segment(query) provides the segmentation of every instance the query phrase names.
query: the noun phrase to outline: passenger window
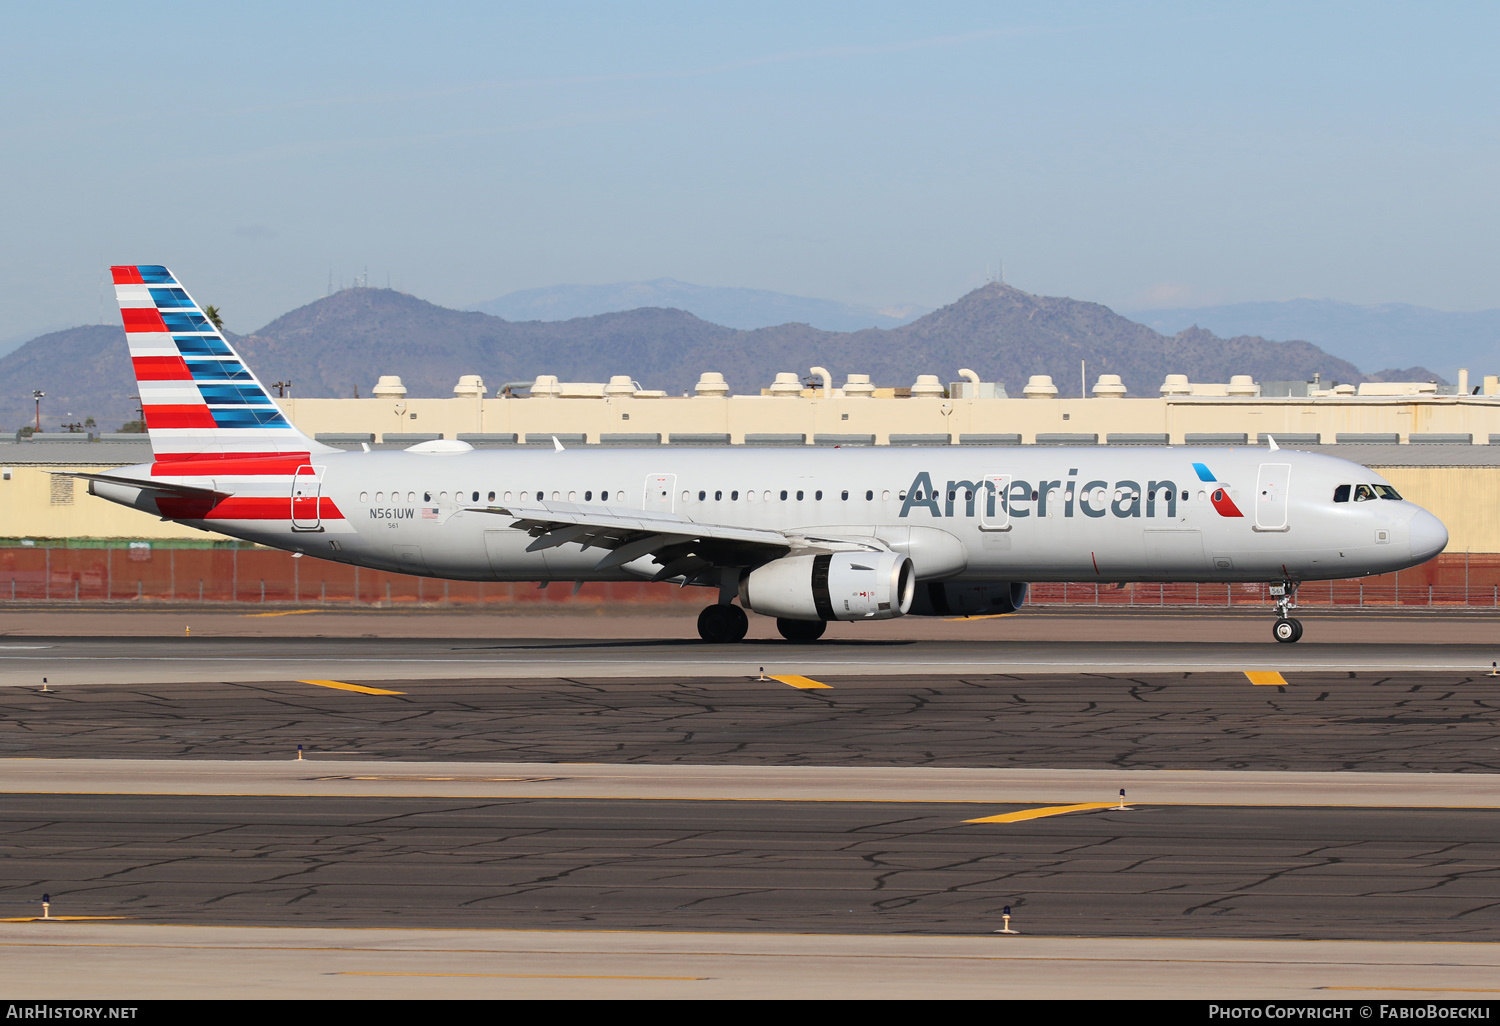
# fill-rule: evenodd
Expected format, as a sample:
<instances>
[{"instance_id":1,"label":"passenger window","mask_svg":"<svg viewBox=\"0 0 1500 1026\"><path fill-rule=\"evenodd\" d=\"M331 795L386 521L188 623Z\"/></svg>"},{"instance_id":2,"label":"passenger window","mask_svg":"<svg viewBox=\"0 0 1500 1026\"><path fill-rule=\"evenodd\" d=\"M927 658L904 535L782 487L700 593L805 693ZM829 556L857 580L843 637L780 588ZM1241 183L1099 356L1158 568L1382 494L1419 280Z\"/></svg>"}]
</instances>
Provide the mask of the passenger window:
<instances>
[{"instance_id":1,"label":"passenger window","mask_svg":"<svg viewBox=\"0 0 1500 1026\"><path fill-rule=\"evenodd\" d=\"M536 501L540 502L544 500L544 492L538 490L535 494Z\"/></svg>"},{"instance_id":2,"label":"passenger window","mask_svg":"<svg viewBox=\"0 0 1500 1026\"><path fill-rule=\"evenodd\" d=\"M1333 501L1336 503L1344 503L1349 501L1350 496L1351 486L1347 484L1343 484L1336 487L1333 494Z\"/></svg>"},{"instance_id":3,"label":"passenger window","mask_svg":"<svg viewBox=\"0 0 1500 1026\"><path fill-rule=\"evenodd\" d=\"M815 501L821 501L823 497L823 494L821 490L815 491Z\"/></svg>"},{"instance_id":4,"label":"passenger window","mask_svg":"<svg viewBox=\"0 0 1500 1026\"><path fill-rule=\"evenodd\" d=\"M439 493L439 501L447 501L447 495L446 491L444 491Z\"/></svg>"},{"instance_id":5,"label":"passenger window","mask_svg":"<svg viewBox=\"0 0 1500 1026\"><path fill-rule=\"evenodd\" d=\"M494 502L496 498L496 493L493 491L488 492L487 501Z\"/></svg>"},{"instance_id":6,"label":"passenger window","mask_svg":"<svg viewBox=\"0 0 1500 1026\"><path fill-rule=\"evenodd\" d=\"M423 503L429 503L432 501L431 492L423 492Z\"/></svg>"},{"instance_id":7,"label":"passenger window","mask_svg":"<svg viewBox=\"0 0 1500 1026\"><path fill-rule=\"evenodd\" d=\"M1373 500L1377 497L1371 485L1361 484L1356 486L1354 494L1354 501L1357 502Z\"/></svg>"},{"instance_id":8,"label":"passenger window","mask_svg":"<svg viewBox=\"0 0 1500 1026\"><path fill-rule=\"evenodd\" d=\"M609 491L601 491L601 502L607 502L609 499Z\"/></svg>"},{"instance_id":9,"label":"passenger window","mask_svg":"<svg viewBox=\"0 0 1500 1026\"><path fill-rule=\"evenodd\" d=\"M722 496L723 494L721 490L716 490L715 495L715 501L722 501Z\"/></svg>"},{"instance_id":10,"label":"passenger window","mask_svg":"<svg viewBox=\"0 0 1500 1026\"><path fill-rule=\"evenodd\" d=\"M801 490L797 490L796 497L797 501L802 501L804 497L804 492ZM785 498L785 495L782 496Z\"/></svg>"},{"instance_id":11,"label":"passenger window","mask_svg":"<svg viewBox=\"0 0 1500 1026\"><path fill-rule=\"evenodd\" d=\"M585 502L592 502L592 491L588 489L585 493Z\"/></svg>"},{"instance_id":12,"label":"passenger window","mask_svg":"<svg viewBox=\"0 0 1500 1026\"><path fill-rule=\"evenodd\" d=\"M739 493L735 490L731 492L731 501L737 501Z\"/></svg>"},{"instance_id":13,"label":"passenger window","mask_svg":"<svg viewBox=\"0 0 1500 1026\"><path fill-rule=\"evenodd\" d=\"M360 492L360 502L368 502L368 492Z\"/></svg>"},{"instance_id":14,"label":"passenger window","mask_svg":"<svg viewBox=\"0 0 1500 1026\"><path fill-rule=\"evenodd\" d=\"M479 502L479 491L473 491L471 501L474 502Z\"/></svg>"},{"instance_id":15,"label":"passenger window","mask_svg":"<svg viewBox=\"0 0 1500 1026\"><path fill-rule=\"evenodd\" d=\"M866 501L873 501L874 495L873 490L867 490L866 495Z\"/></svg>"},{"instance_id":16,"label":"passenger window","mask_svg":"<svg viewBox=\"0 0 1500 1026\"><path fill-rule=\"evenodd\" d=\"M698 497L699 501L704 501L706 498L706 491L699 490Z\"/></svg>"},{"instance_id":17,"label":"passenger window","mask_svg":"<svg viewBox=\"0 0 1500 1026\"><path fill-rule=\"evenodd\" d=\"M841 492L841 497L843 501L847 501L849 497L849 491L845 490Z\"/></svg>"},{"instance_id":18,"label":"passenger window","mask_svg":"<svg viewBox=\"0 0 1500 1026\"><path fill-rule=\"evenodd\" d=\"M375 498L377 504L383 503L384 499L384 495L383 492L377 492Z\"/></svg>"}]
</instances>

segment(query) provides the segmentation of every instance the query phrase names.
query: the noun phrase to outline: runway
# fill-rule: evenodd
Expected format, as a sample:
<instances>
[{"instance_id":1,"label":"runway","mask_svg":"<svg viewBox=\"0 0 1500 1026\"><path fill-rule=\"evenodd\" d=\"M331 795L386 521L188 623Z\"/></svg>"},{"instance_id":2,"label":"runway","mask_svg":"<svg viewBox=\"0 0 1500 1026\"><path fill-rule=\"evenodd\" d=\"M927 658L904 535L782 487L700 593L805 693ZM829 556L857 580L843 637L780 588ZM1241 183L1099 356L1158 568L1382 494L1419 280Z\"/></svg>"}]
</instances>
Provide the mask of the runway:
<instances>
[{"instance_id":1,"label":"runway","mask_svg":"<svg viewBox=\"0 0 1500 1026\"><path fill-rule=\"evenodd\" d=\"M580 637L333 636L286 630L287 616L212 635L67 636L14 631L1 640L0 789L0 918L30 918L46 891L54 914L124 919L0 924L8 965L32 967L51 995L191 996L188 973L155 969L165 949L247 994L263 979L287 996L737 996L776 991L824 996L973 996L1454 997L1489 994L1500 949L1500 679L1489 677L1491 620L1391 620L1374 643L1361 622L1314 645L1121 639L1121 632L1161 633L1151 620L1053 621L1044 627L1073 639L999 637L1011 624L984 625L987 636L709 646L629 633L593 619ZM996 937L1003 906L1013 907L1022 937Z\"/></svg>"},{"instance_id":2,"label":"runway","mask_svg":"<svg viewBox=\"0 0 1500 1026\"><path fill-rule=\"evenodd\" d=\"M46 676L52 686L88 683L119 685L201 681L244 682L309 678L387 681L460 677L502 679L539 677L636 678L663 675L709 678L741 677L766 673L894 675L971 673L1206 672L1223 669L1228 659L1236 669L1380 672L1394 669L1487 672L1500 656L1500 639L1492 643L1331 643L1314 645L1118 642L877 641L873 640L796 645L775 641L718 646L696 642L605 638L478 641L470 639L373 638L80 638L49 636L0 641L0 685L35 686Z\"/></svg>"}]
</instances>

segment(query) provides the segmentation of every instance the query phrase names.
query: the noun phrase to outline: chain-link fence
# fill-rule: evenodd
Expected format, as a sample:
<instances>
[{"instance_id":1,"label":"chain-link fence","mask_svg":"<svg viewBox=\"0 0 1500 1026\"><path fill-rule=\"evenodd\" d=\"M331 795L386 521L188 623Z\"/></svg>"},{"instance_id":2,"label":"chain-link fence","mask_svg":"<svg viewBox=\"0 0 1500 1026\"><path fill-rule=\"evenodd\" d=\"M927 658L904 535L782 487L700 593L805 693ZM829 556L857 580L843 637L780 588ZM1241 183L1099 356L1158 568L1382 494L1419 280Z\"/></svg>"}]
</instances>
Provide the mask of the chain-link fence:
<instances>
[{"instance_id":1,"label":"chain-link fence","mask_svg":"<svg viewBox=\"0 0 1500 1026\"><path fill-rule=\"evenodd\" d=\"M70 544L0 545L0 602L101 602L105 601L376 605L427 604L464 606L521 603L704 604L705 590L644 582L590 583L577 588L566 579L549 584L445 581L367 569L252 546L178 547L136 542L80 547ZM1434 606L1500 608L1500 555L1446 554L1422 566L1398 573L1354 580L1304 583L1296 596L1301 607L1355 607ZM1265 584L1113 584L1080 582L1032 584L1030 602L1037 605L1230 607L1273 604Z\"/></svg>"}]
</instances>

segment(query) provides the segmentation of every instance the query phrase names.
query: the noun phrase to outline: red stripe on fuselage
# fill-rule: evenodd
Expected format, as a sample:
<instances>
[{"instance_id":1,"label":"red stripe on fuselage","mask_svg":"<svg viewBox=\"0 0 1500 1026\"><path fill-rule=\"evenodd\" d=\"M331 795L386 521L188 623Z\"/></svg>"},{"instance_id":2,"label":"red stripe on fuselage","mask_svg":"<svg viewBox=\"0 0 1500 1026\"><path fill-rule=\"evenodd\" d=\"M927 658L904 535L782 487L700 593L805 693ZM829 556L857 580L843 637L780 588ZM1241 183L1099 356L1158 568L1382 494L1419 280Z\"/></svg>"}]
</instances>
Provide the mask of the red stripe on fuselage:
<instances>
[{"instance_id":1,"label":"red stripe on fuselage","mask_svg":"<svg viewBox=\"0 0 1500 1026\"><path fill-rule=\"evenodd\" d=\"M111 272L114 284L144 284L143 279L137 266L131 265L111 266Z\"/></svg>"},{"instance_id":2,"label":"red stripe on fuselage","mask_svg":"<svg viewBox=\"0 0 1500 1026\"><path fill-rule=\"evenodd\" d=\"M121 312L124 328L127 333L138 332L165 333L167 329L159 312L153 308L122 308Z\"/></svg>"},{"instance_id":3,"label":"red stripe on fuselage","mask_svg":"<svg viewBox=\"0 0 1500 1026\"><path fill-rule=\"evenodd\" d=\"M152 476L183 477L207 476L220 477L243 476L274 476L293 477L299 467L308 465L309 454L261 454L255 453L231 454L159 454L152 468Z\"/></svg>"},{"instance_id":4,"label":"red stripe on fuselage","mask_svg":"<svg viewBox=\"0 0 1500 1026\"><path fill-rule=\"evenodd\" d=\"M148 429L193 428L214 429L216 424L210 411L206 405L151 405L144 405L144 413Z\"/></svg>"},{"instance_id":5,"label":"red stripe on fuselage","mask_svg":"<svg viewBox=\"0 0 1500 1026\"><path fill-rule=\"evenodd\" d=\"M291 521L291 496L279 497L230 496L217 500L207 497L163 497L156 500L161 516L173 520L220 520ZM320 497L318 517L323 520L345 520L343 515L330 497ZM299 504L298 517L310 519L311 510L303 508L310 505L310 500L305 500Z\"/></svg>"},{"instance_id":6,"label":"red stripe on fuselage","mask_svg":"<svg viewBox=\"0 0 1500 1026\"><path fill-rule=\"evenodd\" d=\"M181 356L147 356L131 358L137 380L142 381L192 380L192 375Z\"/></svg>"}]
</instances>

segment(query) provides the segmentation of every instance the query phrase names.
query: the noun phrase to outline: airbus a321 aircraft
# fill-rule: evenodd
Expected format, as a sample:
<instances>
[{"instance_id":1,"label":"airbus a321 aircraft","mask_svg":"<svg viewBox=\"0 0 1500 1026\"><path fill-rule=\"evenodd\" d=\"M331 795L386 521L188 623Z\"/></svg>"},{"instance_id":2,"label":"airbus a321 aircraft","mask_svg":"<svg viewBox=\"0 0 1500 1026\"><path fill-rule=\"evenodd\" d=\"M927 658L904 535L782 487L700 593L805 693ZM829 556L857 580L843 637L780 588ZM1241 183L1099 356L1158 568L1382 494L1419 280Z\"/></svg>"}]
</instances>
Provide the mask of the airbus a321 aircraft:
<instances>
[{"instance_id":1,"label":"airbus a321 aircraft","mask_svg":"<svg viewBox=\"0 0 1500 1026\"><path fill-rule=\"evenodd\" d=\"M136 264L112 269L155 462L85 476L91 493L163 518L277 548L366 567L455 580L559 582L651 580L705 587L718 596L697 618L703 640L734 643L747 635L747 611L775 617L780 634L792 641L814 641L831 621L1007 613L1023 606L1029 581L1265 582L1279 598L1273 634L1281 643L1299 640L1303 626L1289 615L1299 583L1385 573L1423 563L1444 549L1446 528L1365 466L1327 456L1261 447L648 449L478 451L458 440L429 441L402 451L344 451L317 444L287 421L258 380L165 266Z\"/></svg>"}]
</instances>

